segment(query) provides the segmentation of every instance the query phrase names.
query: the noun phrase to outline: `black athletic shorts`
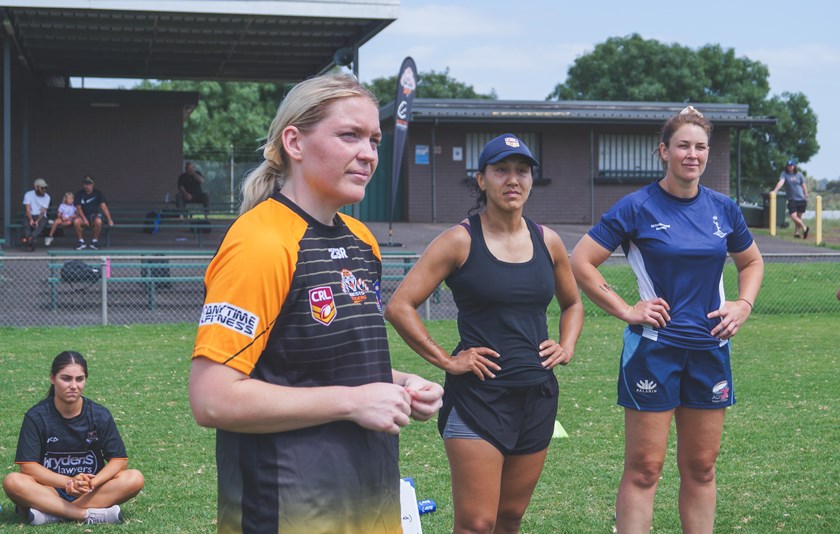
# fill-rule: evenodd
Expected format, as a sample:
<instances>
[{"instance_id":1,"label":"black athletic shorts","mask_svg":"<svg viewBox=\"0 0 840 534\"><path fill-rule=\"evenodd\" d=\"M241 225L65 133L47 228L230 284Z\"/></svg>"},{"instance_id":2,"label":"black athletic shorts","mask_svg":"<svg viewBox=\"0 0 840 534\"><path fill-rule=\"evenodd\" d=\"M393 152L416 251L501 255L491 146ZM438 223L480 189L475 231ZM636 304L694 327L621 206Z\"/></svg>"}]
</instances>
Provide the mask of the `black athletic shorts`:
<instances>
[{"instance_id":1,"label":"black athletic shorts","mask_svg":"<svg viewBox=\"0 0 840 534\"><path fill-rule=\"evenodd\" d=\"M450 412L454 406L462 420L480 437L493 445L504 455L522 455L535 453L547 448L551 440L556 419L559 388L555 375L549 372L546 380L541 384L518 387L495 386L463 376L457 378L447 374L443 404L439 416L438 426L442 436Z\"/></svg>"},{"instance_id":2,"label":"black athletic shorts","mask_svg":"<svg viewBox=\"0 0 840 534\"><path fill-rule=\"evenodd\" d=\"M807 204L807 200L788 200L788 208L789 214L797 213L802 214L806 210Z\"/></svg>"}]
</instances>

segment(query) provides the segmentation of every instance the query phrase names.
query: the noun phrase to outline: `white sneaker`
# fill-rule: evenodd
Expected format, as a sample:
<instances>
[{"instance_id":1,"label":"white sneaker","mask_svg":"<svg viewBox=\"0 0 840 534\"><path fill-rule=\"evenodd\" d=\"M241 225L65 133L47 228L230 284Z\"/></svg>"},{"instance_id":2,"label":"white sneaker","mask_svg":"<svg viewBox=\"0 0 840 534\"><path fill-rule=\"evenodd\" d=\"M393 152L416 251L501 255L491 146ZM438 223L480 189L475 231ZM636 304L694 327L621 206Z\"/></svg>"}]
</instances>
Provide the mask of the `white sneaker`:
<instances>
[{"instance_id":1,"label":"white sneaker","mask_svg":"<svg viewBox=\"0 0 840 534\"><path fill-rule=\"evenodd\" d=\"M44 238L44 242L45 246L49 247L53 241L54 238L49 236Z\"/></svg>"},{"instance_id":2,"label":"white sneaker","mask_svg":"<svg viewBox=\"0 0 840 534\"><path fill-rule=\"evenodd\" d=\"M99 250L98 241L95 240L91 242L91 243L89 246L90 249L95 250Z\"/></svg>"},{"instance_id":3,"label":"white sneaker","mask_svg":"<svg viewBox=\"0 0 840 534\"><path fill-rule=\"evenodd\" d=\"M108 508L88 508L84 524L96 524L100 523L119 524L123 522L123 515L119 505L114 505Z\"/></svg>"},{"instance_id":4,"label":"white sneaker","mask_svg":"<svg viewBox=\"0 0 840 534\"><path fill-rule=\"evenodd\" d=\"M80 241L78 245L75 249L76 250L83 250L87 248L87 246L84 241Z\"/></svg>"},{"instance_id":5,"label":"white sneaker","mask_svg":"<svg viewBox=\"0 0 840 534\"><path fill-rule=\"evenodd\" d=\"M30 508L28 516L28 523L31 525L41 525L51 523L63 522L67 519L57 516L52 515L41 511L34 508Z\"/></svg>"}]
</instances>

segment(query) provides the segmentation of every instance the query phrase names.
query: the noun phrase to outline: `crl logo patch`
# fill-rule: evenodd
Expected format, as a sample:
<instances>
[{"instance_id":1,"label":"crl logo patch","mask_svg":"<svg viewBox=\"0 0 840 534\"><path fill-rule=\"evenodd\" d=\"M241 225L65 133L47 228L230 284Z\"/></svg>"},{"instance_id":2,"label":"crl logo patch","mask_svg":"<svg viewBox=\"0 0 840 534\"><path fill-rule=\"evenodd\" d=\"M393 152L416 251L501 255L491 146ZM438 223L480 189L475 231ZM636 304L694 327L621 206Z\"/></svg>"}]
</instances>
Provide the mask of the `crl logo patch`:
<instances>
[{"instance_id":1,"label":"crl logo patch","mask_svg":"<svg viewBox=\"0 0 840 534\"><path fill-rule=\"evenodd\" d=\"M333 293L329 286L316 287L309 291L309 301L312 317L318 322L324 325L329 325L334 319L337 314Z\"/></svg>"}]
</instances>

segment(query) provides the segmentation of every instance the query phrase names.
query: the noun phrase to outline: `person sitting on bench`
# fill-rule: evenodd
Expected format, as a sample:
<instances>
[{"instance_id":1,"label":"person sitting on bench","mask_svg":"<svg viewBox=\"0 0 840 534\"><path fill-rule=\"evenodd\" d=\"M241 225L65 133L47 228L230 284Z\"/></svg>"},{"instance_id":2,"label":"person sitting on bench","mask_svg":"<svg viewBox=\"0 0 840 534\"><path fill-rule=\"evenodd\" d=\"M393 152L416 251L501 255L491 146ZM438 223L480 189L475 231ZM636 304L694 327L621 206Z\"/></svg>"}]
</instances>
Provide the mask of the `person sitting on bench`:
<instances>
[{"instance_id":1,"label":"person sitting on bench","mask_svg":"<svg viewBox=\"0 0 840 534\"><path fill-rule=\"evenodd\" d=\"M204 206L205 218L209 213L209 194L202 190L202 185L204 181L204 177L200 172L196 170L194 164L189 161L185 163L185 170L178 178L178 192L176 195L176 205L178 209L183 209L187 203L200 203Z\"/></svg>"},{"instance_id":2,"label":"person sitting on bench","mask_svg":"<svg viewBox=\"0 0 840 534\"><path fill-rule=\"evenodd\" d=\"M76 250L81 250L88 248L95 250L99 249L99 238L102 228L102 220L105 219L110 227L114 227L114 222L109 211L104 193L94 188L95 183L90 175L85 175L82 180L83 188L75 194L78 218L74 222L75 231L78 242ZM88 246L84 240L83 233L83 227L92 227L93 237L91 242Z\"/></svg>"}]
</instances>

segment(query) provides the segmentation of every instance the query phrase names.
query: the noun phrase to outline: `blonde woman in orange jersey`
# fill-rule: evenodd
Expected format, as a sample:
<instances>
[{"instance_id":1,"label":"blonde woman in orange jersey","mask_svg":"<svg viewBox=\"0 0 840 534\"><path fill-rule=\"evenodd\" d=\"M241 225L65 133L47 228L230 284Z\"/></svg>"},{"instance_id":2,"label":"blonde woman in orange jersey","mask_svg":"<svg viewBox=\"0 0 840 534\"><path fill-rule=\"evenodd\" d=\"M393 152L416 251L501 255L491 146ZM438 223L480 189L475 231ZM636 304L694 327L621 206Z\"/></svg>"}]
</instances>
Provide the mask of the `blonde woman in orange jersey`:
<instances>
[{"instance_id":1,"label":"blonde woman in orange jersey","mask_svg":"<svg viewBox=\"0 0 840 534\"><path fill-rule=\"evenodd\" d=\"M375 98L352 77L329 74L300 83L287 95L269 129L263 164L244 181L241 215L228 232L205 276L206 295L195 344L190 379L190 402L197 423L217 429L219 532L350 533L401 533L397 433L413 418L426 421L438 410L443 388L420 377L391 369L379 290L381 261L378 244L361 222L338 213L339 207L360 201L378 163L377 148L381 138Z\"/></svg>"}]
</instances>

